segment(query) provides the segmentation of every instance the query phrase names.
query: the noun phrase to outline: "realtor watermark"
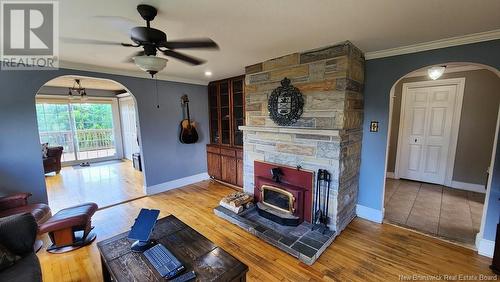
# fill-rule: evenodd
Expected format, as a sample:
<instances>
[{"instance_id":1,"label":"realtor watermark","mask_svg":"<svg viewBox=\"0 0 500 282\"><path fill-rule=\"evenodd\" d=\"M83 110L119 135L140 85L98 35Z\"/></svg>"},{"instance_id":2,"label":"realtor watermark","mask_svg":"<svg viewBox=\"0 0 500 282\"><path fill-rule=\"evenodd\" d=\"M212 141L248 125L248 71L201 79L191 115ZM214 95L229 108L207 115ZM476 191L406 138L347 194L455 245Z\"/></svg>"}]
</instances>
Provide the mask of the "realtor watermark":
<instances>
[{"instance_id":1,"label":"realtor watermark","mask_svg":"<svg viewBox=\"0 0 500 282\"><path fill-rule=\"evenodd\" d=\"M399 281L498 281L498 276L494 274L444 274L432 275L410 274L402 274L398 276Z\"/></svg>"},{"instance_id":2,"label":"realtor watermark","mask_svg":"<svg viewBox=\"0 0 500 282\"><path fill-rule=\"evenodd\" d=\"M59 10L57 1L0 1L0 19L1 23L0 40L0 70L51 70L58 69L59 65L59 46L58 42L59 34Z\"/></svg>"}]
</instances>

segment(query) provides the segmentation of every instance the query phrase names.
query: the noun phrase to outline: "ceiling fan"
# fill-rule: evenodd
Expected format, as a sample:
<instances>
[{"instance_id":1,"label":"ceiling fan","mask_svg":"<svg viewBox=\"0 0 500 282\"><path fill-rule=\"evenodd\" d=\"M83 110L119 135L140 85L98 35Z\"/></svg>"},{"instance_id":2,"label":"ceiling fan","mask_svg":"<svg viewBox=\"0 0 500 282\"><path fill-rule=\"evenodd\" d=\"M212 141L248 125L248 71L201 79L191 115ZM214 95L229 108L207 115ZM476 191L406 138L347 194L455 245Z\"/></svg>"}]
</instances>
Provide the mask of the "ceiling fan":
<instances>
[{"instance_id":1,"label":"ceiling fan","mask_svg":"<svg viewBox=\"0 0 500 282\"><path fill-rule=\"evenodd\" d=\"M68 43L104 45L118 45L126 47L141 47L143 50L137 52L130 56L126 61L135 63L138 67L147 72L153 77L158 72L164 69L168 60L162 57L156 56L158 51L168 57L172 57L189 64L194 65L204 64L204 60L197 58L175 51L175 49L218 49L218 45L212 40L208 38L203 39L168 41L165 32L151 27L151 23L157 15L157 9L152 6L144 4L137 5L137 10L141 16L146 22L146 26L140 26L132 27L128 32L133 43L122 43L99 40L68 38L61 38L61 40ZM126 22L126 19L119 17L104 17L117 21ZM125 25L129 25L127 22Z\"/></svg>"}]
</instances>

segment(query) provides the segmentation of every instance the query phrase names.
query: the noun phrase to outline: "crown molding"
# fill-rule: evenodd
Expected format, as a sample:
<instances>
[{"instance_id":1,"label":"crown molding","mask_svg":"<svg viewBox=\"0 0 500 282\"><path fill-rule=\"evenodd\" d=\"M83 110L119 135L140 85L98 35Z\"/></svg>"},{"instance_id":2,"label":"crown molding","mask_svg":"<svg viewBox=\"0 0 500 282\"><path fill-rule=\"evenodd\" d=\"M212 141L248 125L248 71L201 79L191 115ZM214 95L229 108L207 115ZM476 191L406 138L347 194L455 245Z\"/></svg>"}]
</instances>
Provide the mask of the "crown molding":
<instances>
[{"instance_id":1,"label":"crown molding","mask_svg":"<svg viewBox=\"0 0 500 282\"><path fill-rule=\"evenodd\" d=\"M365 53L365 59L368 60L381 58L413 53L437 49L468 44L481 42L500 39L500 29L460 36L443 39L410 45L388 49L378 51L368 52Z\"/></svg>"},{"instance_id":2,"label":"crown molding","mask_svg":"<svg viewBox=\"0 0 500 282\"><path fill-rule=\"evenodd\" d=\"M119 75L142 78L146 79L150 79L149 75L145 72L139 71L135 71L119 69L79 63L61 60L59 63L59 68L93 72L110 74ZM184 83L208 86L208 81L192 79L183 78L179 77L171 76L159 73L154 76L159 80Z\"/></svg>"}]
</instances>

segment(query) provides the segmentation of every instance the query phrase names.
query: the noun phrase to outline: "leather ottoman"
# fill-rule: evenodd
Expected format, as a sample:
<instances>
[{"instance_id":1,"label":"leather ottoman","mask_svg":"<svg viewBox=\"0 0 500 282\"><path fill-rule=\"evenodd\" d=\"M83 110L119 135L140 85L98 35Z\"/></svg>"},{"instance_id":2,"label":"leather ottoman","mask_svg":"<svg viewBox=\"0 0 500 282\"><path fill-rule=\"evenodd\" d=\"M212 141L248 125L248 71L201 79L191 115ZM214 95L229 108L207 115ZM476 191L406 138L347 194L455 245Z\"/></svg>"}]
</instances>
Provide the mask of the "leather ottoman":
<instances>
[{"instance_id":1,"label":"leather ottoman","mask_svg":"<svg viewBox=\"0 0 500 282\"><path fill-rule=\"evenodd\" d=\"M80 205L64 209L58 212L39 227L39 234L48 233L53 245L46 249L48 252L55 253L61 253L73 250L89 244L97 237L92 231L91 218L98 208L97 204L93 203L86 203Z\"/></svg>"}]
</instances>

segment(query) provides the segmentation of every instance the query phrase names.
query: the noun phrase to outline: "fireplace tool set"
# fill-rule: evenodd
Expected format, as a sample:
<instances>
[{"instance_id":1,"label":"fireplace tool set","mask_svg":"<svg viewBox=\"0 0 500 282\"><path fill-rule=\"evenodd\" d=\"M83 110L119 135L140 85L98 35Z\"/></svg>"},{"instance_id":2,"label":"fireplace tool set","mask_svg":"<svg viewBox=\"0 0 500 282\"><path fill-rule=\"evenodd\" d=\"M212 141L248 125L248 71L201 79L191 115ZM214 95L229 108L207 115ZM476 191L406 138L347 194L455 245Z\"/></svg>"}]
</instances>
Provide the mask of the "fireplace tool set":
<instances>
[{"instance_id":1,"label":"fireplace tool set","mask_svg":"<svg viewBox=\"0 0 500 282\"><path fill-rule=\"evenodd\" d=\"M323 233L329 229L327 224L328 224L329 197L330 191L331 175L328 171L323 169L319 169L317 175L317 181L315 190L315 195L313 219L313 223L312 230L317 229Z\"/></svg>"}]
</instances>

